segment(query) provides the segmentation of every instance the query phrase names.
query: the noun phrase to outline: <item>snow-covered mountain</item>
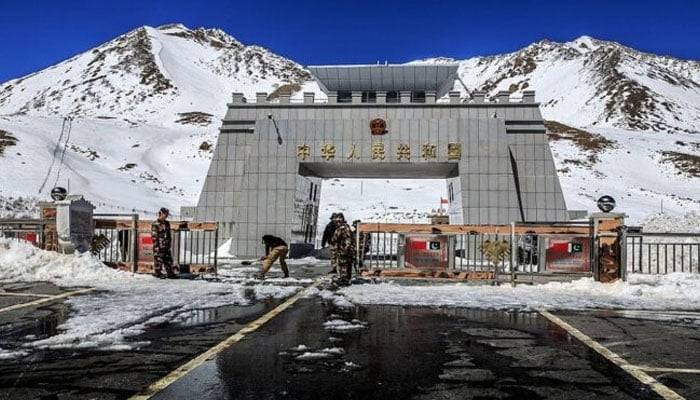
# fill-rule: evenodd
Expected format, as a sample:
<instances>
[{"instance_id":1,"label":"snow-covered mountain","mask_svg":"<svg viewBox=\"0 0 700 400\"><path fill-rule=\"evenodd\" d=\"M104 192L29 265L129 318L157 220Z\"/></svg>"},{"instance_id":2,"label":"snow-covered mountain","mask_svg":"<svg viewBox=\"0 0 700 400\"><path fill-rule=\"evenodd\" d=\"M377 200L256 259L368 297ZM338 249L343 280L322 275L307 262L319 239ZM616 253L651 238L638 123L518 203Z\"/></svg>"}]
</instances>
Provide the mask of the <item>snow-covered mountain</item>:
<instances>
[{"instance_id":1,"label":"snow-covered mountain","mask_svg":"<svg viewBox=\"0 0 700 400\"><path fill-rule=\"evenodd\" d=\"M524 90L536 90L545 118L564 122L579 127L595 126L612 127L638 130L700 132L700 62L684 60L641 52L614 42L604 41L583 36L571 42L563 43L542 40L513 53L484 57L477 57L459 61L459 73L462 83L457 88L468 94L478 89L492 95L502 90L518 93ZM456 61L447 57L415 61L446 63Z\"/></svg>"},{"instance_id":2,"label":"snow-covered mountain","mask_svg":"<svg viewBox=\"0 0 700 400\"><path fill-rule=\"evenodd\" d=\"M306 69L296 63L257 46L246 46L219 29L191 29L178 24L156 27L141 27L49 68L0 85L0 196L8 204L31 204L38 198L45 198L53 184L70 185L71 191L84 193L103 210L150 212L163 205L177 211L181 205L195 205L218 132L218 123L234 90L252 98L259 91L271 93L271 98L284 91L299 99L304 90L322 94ZM546 119L551 119L553 149L569 208L594 208L593 197L612 192L624 208L625 200L640 216L656 210L662 200L669 211L700 209L700 195L697 188L700 159L700 63L642 53L615 43L582 37L570 43L538 42L513 53L459 61L459 78L454 88L468 94L480 89L493 95L501 89L517 93L534 88ZM416 195L415 203L351 208L368 211L355 217L382 218L381 213L412 215L436 207L430 196ZM342 184L325 185L324 213L342 205ZM444 193L443 183L423 181L416 189L433 192ZM405 198L408 183L398 182L394 198ZM456 60L441 58L415 62L452 62ZM64 123L63 117L73 117L72 123ZM379 187L392 188L391 183Z\"/></svg>"},{"instance_id":3,"label":"snow-covered mountain","mask_svg":"<svg viewBox=\"0 0 700 400\"><path fill-rule=\"evenodd\" d=\"M177 23L156 28L141 27L93 49L39 72L7 82L0 87L0 114L49 116L54 115L81 117L122 117L138 123L162 121L173 121L172 117L178 113L198 111L210 113L222 110L233 91L241 91L252 97L256 91L274 91L281 83L302 84L310 80L310 75L302 66L258 46L245 46L221 30L203 28L191 30Z\"/></svg>"}]
</instances>

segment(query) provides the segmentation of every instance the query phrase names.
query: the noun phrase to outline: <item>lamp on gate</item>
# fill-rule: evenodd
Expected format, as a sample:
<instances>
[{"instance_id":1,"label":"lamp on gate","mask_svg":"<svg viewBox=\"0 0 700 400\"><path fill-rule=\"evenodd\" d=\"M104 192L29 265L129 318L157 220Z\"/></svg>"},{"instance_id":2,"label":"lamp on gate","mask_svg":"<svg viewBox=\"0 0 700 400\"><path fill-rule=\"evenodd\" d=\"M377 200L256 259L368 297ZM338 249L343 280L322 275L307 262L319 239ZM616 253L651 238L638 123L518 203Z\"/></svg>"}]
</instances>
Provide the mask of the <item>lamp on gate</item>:
<instances>
[{"instance_id":1,"label":"lamp on gate","mask_svg":"<svg viewBox=\"0 0 700 400\"><path fill-rule=\"evenodd\" d=\"M51 198L55 201L58 201L65 200L67 196L67 191L65 188L56 186L52 189L50 194Z\"/></svg>"},{"instance_id":2,"label":"lamp on gate","mask_svg":"<svg viewBox=\"0 0 700 400\"><path fill-rule=\"evenodd\" d=\"M272 121L276 131L277 135L277 140L279 145L283 144L283 141L281 136L276 122L274 119L272 114L268 114L267 117Z\"/></svg>"},{"instance_id":3,"label":"lamp on gate","mask_svg":"<svg viewBox=\"0 0 700 400\"><path fill-rule=\"evenodd\" d=\"M615 208L616 204L614 198L608 195L605 195L600 197L597 201L597 205L600 210L606 213L611 211Z\"/></svg>"}]
</instances>

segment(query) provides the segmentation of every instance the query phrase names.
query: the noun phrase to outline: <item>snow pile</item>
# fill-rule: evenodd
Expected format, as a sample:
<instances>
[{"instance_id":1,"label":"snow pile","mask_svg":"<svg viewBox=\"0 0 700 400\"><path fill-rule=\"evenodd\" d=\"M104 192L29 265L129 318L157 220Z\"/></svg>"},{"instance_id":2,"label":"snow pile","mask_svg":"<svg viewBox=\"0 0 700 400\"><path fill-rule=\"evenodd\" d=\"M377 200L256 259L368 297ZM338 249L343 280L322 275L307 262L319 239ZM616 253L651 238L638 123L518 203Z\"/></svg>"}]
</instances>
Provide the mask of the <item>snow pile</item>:
<instances>
[{"instance_id":1,"label":"snow pile","mask_svg":"<svg viewBox=\"0 0 700 400\"><path fill-rule=\"evenodd\" d=\"M694 233L700 233L700 212L691 211L683 215L654 214L648 217L642 224L644 232L671 232Z\"/></svg>"},{"instance_id":2,"label":"snow pile","mask_svg":"<svg viewBox=\"0 0 700 400\"><path fill-rule=\"evenodd\" d=\"M142 347L148 343L134 342L132 338L142 333L148 326L177 321L181 316L198 309L213 308L228 305L247 305L256 298L282 298L290 296L298 290L300 286L282 286L266 285L248 286L235 282L210 282L199 280L160 280L147 275L139 275L111 269L89 255L65 255L41 250L23 242L0 239L0 275L4 281L48 281L61 286L88 286L98 288L96 292L68 298L67 302L72 310L67 320L59 326L60 334L28 343L26 348L89 348L113 350L124 350ZM253 297L245 294L252 290Z\"/></svg>"},{"instance_id":3,"label":"snow pile","mask_svg":"<svg viewBox=\"0 0 700 400\"><path fill-rule=\"evenodd\" d=\"M7 281L48 281L61 286L85 286L98 287L102 284L112 285L114 281L127 277L131 279L150 279L150 277L134 275L110 268L88 253L77 255L66 255L42 250L21 241L0 238L0 276Z\"/></svg>"},{"instance_id":4,"label":"snow pile","mask_svg":"<svg viewBox=\"0 0 700 400\"><path fill-rule=\"evenodd\" d=\"M621 281L605 284L586 278L567 283L557 282L533 286L501 286L497 287L460 284L437 286L404 286L392 283L357 285L342 289L341 293L355 304L377 304L460 307L507 310L564 309L572 310L601 308L612 309L682 310L700 310L700 274L673 273L666 275L648 275L634 274L629 276L628 282Z\"/></svg>"},{"instance_id":5,"label":"snow pile","mask_svg":"<svg viewBox=\"0 0 700 400\"><path fill-rule=\"evenodd\" d=\"M345 320L339 319L333 319L323 323L324 328L329 331L337 333L360 330L366 328L367 326L366 322L355 319L349 322Z\"/></svg>"}]
</instances>

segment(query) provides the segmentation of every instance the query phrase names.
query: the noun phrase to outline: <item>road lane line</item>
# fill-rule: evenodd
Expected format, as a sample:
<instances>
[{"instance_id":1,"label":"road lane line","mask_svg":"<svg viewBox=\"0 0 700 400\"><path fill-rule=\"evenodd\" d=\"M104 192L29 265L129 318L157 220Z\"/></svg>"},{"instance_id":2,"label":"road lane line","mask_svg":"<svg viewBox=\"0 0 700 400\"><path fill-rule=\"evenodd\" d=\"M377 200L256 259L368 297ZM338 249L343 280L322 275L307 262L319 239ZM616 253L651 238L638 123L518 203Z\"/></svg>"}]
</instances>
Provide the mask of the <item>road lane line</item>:
<instances>
[{"instance_id":1,"label":"road lane line","mask_svg":"<svg viewBox=\"0 0 700 400\"><path fill-rule=\"evenodd\" d=\"M539 309L538 312L550 321L563 329L580 341L645 385L649 386L652 390L666 400L685 400L685 398L661 383L643 371L638 367L631 364L617 354L611 351L579 330L575 328L560 318L543 309Z\"/></svg>"},{"instance_id":2,"label":"road lane line","mask_svg":"<svg viewBox=\"0 0 700 400\"><path fill-rule=\"evenodd\" d=\"M303 297L313 288L315 288L323 282L324 278L319 278L314 283L300 291L264 315L248 324L233 335L218 344L174 370L164 377L149 386L137 395L130 397L130 400L145 400L149 399L163 390L170 385L201 365L205 362L212 359L222 351L230 347L241 340L247 335L255 331L295 303L298 300Z\"/></svg>"},{"instance_id":3,"label":"road lane line","mask_svg":"<svg viewBox=\"0 0 700 400\"><path fill-rule=\"evenodd\" d=\"M677 368L657 367L641 365L637 365L636 368L644 371L651 372L662 372L677 373L696 374L700 374L700 369L684 368Z\"/></svg>"},{"instance_id":4,"label":"road lane line","mask_svg":"<svg viewBox=\"0 0 700 400\"><path fill-rule=\"evenodd\" d=\"M97 290L94 288L85 288L87 289L82 289L63 293L43 298L33 301L0 308L0 313L37 305L54 301L60 299L75 295L80 294L91 292Z\"/></svg>"}]
</instances>

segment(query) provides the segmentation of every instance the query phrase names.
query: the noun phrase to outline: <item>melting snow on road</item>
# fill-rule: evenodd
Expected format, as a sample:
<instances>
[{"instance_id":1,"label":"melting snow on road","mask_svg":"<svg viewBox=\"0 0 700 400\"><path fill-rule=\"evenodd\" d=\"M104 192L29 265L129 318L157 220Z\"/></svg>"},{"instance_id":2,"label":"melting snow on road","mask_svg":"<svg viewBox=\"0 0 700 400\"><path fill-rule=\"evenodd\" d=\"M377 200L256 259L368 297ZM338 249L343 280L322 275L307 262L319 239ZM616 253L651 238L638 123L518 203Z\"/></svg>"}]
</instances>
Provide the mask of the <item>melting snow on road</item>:
<instances>
[{"instance_id":1,"label":"melting snow on road","mask_svg":"<svg viewBox=\"0 0 700 400\"><path fill-rule=\"evenodd\" d=\"M38 249L22 242L0 239L0 275L4 281L23 281L27 282L46 281L65 287L87 286L97 288L98 292L72 297L67 300L72 310L67 320L59 326L59 334L26 344L27 349L36 348L92 348L110 350L127 350L147 345L134 339L149 325L175 321L181 316L196 309L211 308L227 305L246 305L260 298L281 298L289 296L298 290L301 286L256 285L247 287L238 280L211 282L196 280L160 280L147 275L138 275L109 268L90 255L63 255ZM7 351L0 351L0 357L9 356Z\"/></svg>"},{"instance_id":2,"label":"melting snow on road","mask_svg":"<svg viewBox=\"0 0 700 400\"><path fill-rule=\"evenodd\" d=\"M358 304L376 304L461 307L508 310L532 310L540 308L570 310L605 308L609 309L684 310L700 310L700 274L673 273L666 275L649 275L631 274L627 282L617 282L605 284L596 282L591 278L583 278L569 283L555 282L542 285L528 286L490 286L466 284L458 284L435 286L406 286L390 282L377 284L354 285L340 291L352 302Z\"/></svg>"}]
</instances>

